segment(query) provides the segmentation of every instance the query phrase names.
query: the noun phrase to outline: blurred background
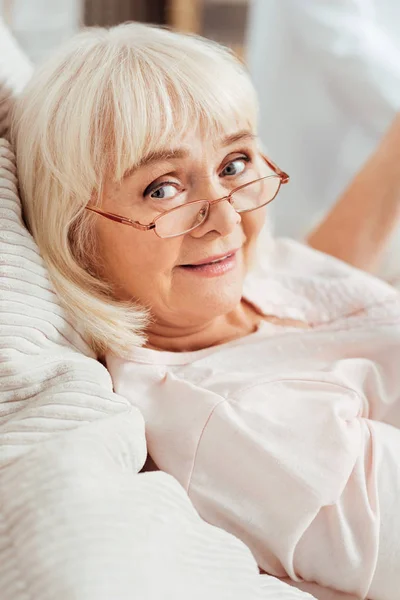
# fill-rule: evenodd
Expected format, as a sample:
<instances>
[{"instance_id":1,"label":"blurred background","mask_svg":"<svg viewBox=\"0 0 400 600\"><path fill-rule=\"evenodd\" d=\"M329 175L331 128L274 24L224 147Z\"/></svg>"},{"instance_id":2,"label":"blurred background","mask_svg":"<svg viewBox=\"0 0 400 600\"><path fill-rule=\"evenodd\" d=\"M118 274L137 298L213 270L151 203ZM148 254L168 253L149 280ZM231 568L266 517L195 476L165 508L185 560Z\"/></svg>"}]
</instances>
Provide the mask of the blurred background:
<instances>
[{"instance_id":1,"label":"blurred background","mask_svg":"<svg viewBox=\"0 0 400 600\"><path fill-rule=\"evenodd\" d=\"M35 63L40 62L54 48L84 25L89 26L96 25L107 26L131 20L169 25L182 31L195 32L232 46L242 56L249 0L0 0L1 11L6 22L25 51Z\"/></svg>"},{"instance_id":2,"label":"blurred background","mask_svg":"<svg viewBox=\"0 0 400 600\"><path fill-rule=\"evenodd\" d=\"M278 165L291 175L291 184L285 187L270 208L270 215L276 234L303 239L332 206L368 157L372 154L400 107L400 0L0 0L0 15L34 65L40 63L60 44L84 26L108 26L127 21L151 22L169 26L180 31L197 33L229 46L248 66L260 99L260 137L265 150ZM385 277L400 276L400 227L394 235L380 269Z\"/></svg>"}]
</instances>

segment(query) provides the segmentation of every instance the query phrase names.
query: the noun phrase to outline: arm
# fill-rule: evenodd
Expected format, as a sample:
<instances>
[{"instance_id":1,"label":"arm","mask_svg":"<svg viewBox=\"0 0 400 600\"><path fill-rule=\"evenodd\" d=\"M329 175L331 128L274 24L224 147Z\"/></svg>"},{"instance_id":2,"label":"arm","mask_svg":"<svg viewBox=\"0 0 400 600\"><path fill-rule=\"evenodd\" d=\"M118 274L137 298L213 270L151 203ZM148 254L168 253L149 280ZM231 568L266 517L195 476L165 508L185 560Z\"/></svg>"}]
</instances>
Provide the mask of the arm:
<instances>
[{"instance_id":1,"label":"arm","mask_svg":"<svg viewBox=\"0 0 400 600\"><path fill-rule=\"evenodd\" d=\"M301 45L308 49L316 69L327 86L328 91L342 107L344 113L357 115L357 121L376 137L381 137L400 105L400 49L380 27L374 12L378 9L374 0L284 0L282 7L288 19L292 34ZM375 269L390 238L400 221L400 175L398 167L400 159L400 118L397 118L377 150L351 183L330 212L308 238L310 245L363 269L371 271Z\"/></svg>"},{"instance_id":2,"label":"arm","mask_svg":"<svg viewBox=\"0 0 400 600\"><path fill-rule=\"evenodd\" d=\"M353 180L326 217L308 237L308 243L313 247L343 260L359 268L370 271L375 269L393 233L400 224L400 115L398 115L377 149Z\"/></svg>"},{"instance_id":3,"label":"arm","mask_svg":"<svg viewBox=\"0 0 400 600\"><path fill-rule=\"evenodd\" d=\"M247 389L232 402L219 403L203 432L190 482L189 494L200 513L207 521L218 525L240 537L250 548L263 570L281 577L287 575L293 580L311 582L361 598L373 600L397 600L400 583L398 560L400 545L400 515L398 509L398 499L400 491L400 431L389 425L369 420L360 414L360 404L356 393L335 381L335 377L326 376L324 381L310 381L308 377L268 383L267 393L258 393L256 388Z\"/></svg>"}]
</instances>

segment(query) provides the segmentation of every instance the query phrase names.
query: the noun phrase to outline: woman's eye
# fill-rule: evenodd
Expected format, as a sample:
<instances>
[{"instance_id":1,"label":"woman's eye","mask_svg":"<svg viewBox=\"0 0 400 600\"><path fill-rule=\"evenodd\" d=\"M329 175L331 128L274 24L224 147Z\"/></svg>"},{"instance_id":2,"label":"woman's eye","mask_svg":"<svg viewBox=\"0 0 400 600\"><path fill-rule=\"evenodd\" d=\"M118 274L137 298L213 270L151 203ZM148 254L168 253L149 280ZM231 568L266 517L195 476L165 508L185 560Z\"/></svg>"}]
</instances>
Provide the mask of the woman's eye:
<instances>
[{"instance_id":1,"label":"woman's eye","mask_svg":"<svg viewBox=\"0 0 400 600\"><path fill-rule=\"evenodd\" d=\"M145 195L147 195L151 198L158 200L169 199L173 198L178 192L176 186L168 183L165 183L152 190L145 191Z\"/></svg>"},{"instance_id":2,"label":"woman's eye","mask_svg":"<svg viewBox=\"0 0 400 600\"><path fill-rule=\"evenodd\" d=\"M245 171L246 167L246 163L249 162L249 158L242 157L232 161L226 165L221 173L222 176L234 176L239 175Z\"/></svg>"}]
</instances>

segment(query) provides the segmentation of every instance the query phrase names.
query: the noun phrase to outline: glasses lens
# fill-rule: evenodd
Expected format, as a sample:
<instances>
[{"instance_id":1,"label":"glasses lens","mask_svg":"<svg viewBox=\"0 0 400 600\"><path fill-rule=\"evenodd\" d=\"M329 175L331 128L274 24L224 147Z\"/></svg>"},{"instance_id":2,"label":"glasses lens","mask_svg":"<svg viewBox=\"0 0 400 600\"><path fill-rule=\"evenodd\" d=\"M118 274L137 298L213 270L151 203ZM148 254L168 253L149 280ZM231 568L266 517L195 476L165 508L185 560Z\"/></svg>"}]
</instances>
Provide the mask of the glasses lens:
<instances>
[{"instance_id":1,"label":"glasses lens","mask_svg":"<svg viewBox=\"0 0 400 600\"><path fill-rule=\"evenodd\" d=\"M233 206L237 212L243 212L253 210L261 207L272 201L278 193L281 183L280 177L276 176L269 176L260 180L252 182L233 193L231 197Z\"/></svg>"},{"instance_id":2,"label":"glasses lens","mask_svg":"<svg viewBox=\"0 0 400 600\"><path fill-rule=\"evenodd\" d=\"M155 220L156 232L160 237L165 238L179 236L192 230L203 223L207 217L209 208L208 202L202 200L182 205L162 215Z\"/></svg>"}]
</instances>

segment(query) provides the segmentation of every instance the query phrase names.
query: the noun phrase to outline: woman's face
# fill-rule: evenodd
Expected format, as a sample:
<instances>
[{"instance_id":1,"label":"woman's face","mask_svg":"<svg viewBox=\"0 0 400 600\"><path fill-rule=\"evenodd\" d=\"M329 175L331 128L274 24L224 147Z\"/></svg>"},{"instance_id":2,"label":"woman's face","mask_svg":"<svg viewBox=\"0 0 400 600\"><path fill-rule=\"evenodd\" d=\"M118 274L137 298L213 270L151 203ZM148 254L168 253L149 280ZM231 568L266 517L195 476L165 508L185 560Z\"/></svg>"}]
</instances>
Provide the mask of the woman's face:
<instances>
[{"instance_id":1,"label":"woman's face","mask_svg":"<svg viewBox=\"0 0 400 600\"><path fill-rule=\"evenodd\" d=\"M150 309L153 321L150 327L165 326L182 330L205 326L213 319L231 311L240 303L246 268L255 249L255 243L265 219L265 208L239 215L227 200L212 206L206 221L189 233L176 238L160 239L153 230L143 231L100 217L95 218L99 245L101 274L113 285L116 296L121 299L133 300ZM254 136L248 131L233 131L219 139L206 139L195 132L182 140L178 147L168 148L165 153L155 155L126 177L121 184L106 184L102 200L102 210L115 213L146 224L163 212L185 201L204 199L211 200L226 196L227 190L251 180L253 174L261 171L263 163ZM210 262L227 256L221 262Z\"/></svg>"}]
</instances>

